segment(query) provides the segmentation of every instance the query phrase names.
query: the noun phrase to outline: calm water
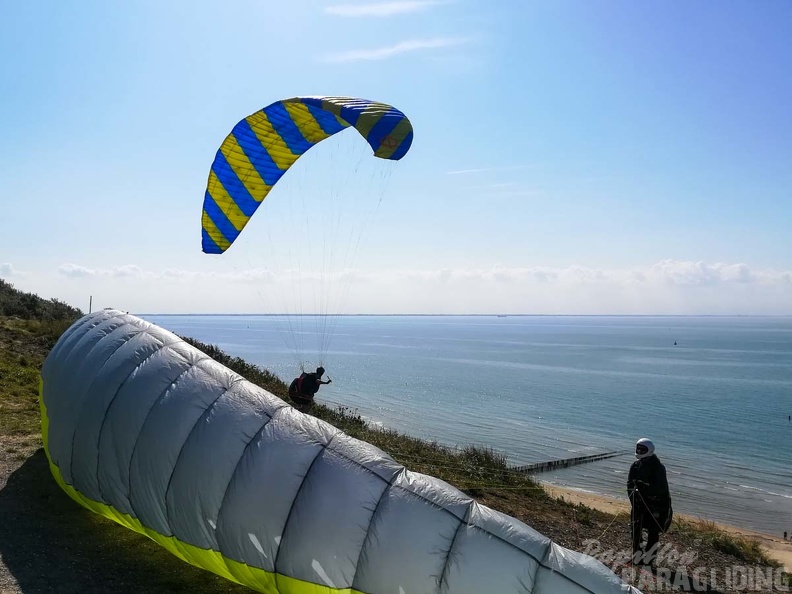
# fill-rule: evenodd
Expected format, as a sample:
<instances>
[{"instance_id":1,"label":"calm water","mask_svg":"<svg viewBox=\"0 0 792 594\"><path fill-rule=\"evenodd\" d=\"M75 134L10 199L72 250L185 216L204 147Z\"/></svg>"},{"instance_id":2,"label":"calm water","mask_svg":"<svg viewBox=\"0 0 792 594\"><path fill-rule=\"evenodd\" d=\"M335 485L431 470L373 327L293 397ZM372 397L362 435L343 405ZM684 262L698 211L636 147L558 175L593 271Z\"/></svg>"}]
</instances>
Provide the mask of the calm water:
<instances>
[{"instance_id":1,"label":"calm water","mask_svg":"<svg viewBox=\"0 0 792 594\"><path fill-rule=\"evenodd\" d=\"M340 318L324 358L309 349L301 351L315 365L320 358L334 384L322 387L317 400L356 408L369 420L413 435L451 444L484 444L506 453L512 465L631 448L638 437L651 437L668 470L675 510L774 534L792 530L792 400L792 318L722 317L525 317L360 316ZM296 351L288 346L296 338L312 337L309 324L304 334L286 327L281 318L264 316L147 316L142 317L175 332L217 345L231 354L268 368L288 382L298 373ZM552 483L625 498L626 472L633 458L627 455L539 476Z\"/></svg>"}]
</instances>

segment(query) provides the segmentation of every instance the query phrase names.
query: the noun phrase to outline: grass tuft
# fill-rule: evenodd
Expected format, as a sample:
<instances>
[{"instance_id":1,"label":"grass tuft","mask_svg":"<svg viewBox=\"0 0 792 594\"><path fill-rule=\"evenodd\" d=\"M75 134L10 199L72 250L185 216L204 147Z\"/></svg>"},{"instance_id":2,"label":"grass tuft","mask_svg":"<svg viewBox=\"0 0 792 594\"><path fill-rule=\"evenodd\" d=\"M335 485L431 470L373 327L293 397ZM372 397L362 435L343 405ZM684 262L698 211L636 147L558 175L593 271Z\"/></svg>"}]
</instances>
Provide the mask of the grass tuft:
<instances>
[{"instance_id":1,"label":"grass tuft","mask_svg":"<svg viewBox=\"0 0 792 594\"><path fill-rule=\"evenodd\" d=\"M685 521L687 520L679 519L674 522L676 531L682 533L693 534L705 544L710 546L715 550L732 556L739 560L747 563L772 567L781 567L780 563L768 555L766 550L758 539L729 533L718 527L714 522L707 520Z\"/></svg>"}]
</instances>

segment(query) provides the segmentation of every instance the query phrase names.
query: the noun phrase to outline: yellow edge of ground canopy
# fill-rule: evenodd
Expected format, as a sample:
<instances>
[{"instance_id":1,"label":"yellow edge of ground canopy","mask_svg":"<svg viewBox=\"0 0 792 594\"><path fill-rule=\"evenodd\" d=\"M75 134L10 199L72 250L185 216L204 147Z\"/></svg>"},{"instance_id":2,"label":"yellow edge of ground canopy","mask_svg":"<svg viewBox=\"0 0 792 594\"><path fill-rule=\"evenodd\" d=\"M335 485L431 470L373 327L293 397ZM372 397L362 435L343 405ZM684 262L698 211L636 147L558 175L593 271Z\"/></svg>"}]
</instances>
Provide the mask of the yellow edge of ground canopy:
<instances>
[{"instance_id":1,"label":"yellow edge of ground canopy","mask_svg":"<svg viewBox=\"0 0 792 594\"><path fill-rule=\"evenodd\" d=\"M271 594L366 594L357 590L346 588L341 589L312 583L247 565L225 557L219 552L208 549L202 549L180 541L173 536L165 536L142 525L137 519L125 514L106 504L94 501L84 496L70 485L66 484L57 465L51 459L48 447L48 430L49 422L43 398L43 379L40 379L39 392L40 397L42 441L52 475L60 487L75 501L87 509L148 537L182 560L195 566L212 572L224 578L261 592Z\"/></svg>"}]
</instances>

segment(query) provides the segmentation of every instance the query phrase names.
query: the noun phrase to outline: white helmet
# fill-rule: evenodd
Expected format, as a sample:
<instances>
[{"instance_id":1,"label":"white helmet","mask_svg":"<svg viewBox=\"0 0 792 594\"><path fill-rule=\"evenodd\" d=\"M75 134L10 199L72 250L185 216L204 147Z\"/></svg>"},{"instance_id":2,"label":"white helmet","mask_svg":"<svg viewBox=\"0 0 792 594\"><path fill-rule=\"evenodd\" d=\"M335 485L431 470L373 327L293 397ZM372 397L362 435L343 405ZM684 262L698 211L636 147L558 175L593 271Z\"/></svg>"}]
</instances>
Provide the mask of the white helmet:
<instances>
[{"instance_id":1,"label":"white helmet","mask_svg":"<svg viewBox=\"0 0 792 594\"><path fill-rule=\"evenodd\" d=\"M635 451L635 455L637 459L642 459L650 456L654 454L655 447L653 443L650 439L646 438L641 438L636 442Z\"/></svg>"}]
</instances>

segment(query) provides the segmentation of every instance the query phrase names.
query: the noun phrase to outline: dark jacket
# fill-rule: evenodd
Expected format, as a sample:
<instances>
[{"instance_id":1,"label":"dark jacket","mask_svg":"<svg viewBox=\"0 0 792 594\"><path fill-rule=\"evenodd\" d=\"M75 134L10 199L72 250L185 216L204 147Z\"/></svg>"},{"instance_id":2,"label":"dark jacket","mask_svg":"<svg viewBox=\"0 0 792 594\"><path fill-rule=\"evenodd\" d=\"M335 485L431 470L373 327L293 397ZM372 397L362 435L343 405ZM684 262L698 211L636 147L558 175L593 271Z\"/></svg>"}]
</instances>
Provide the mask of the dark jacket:
<instances>
[{"instance_id":1,"label":"dark jacket","mask_svg":"<svg viewBox=\"0 0 792 594\"><path fill-rule=\"evenodd\" d=\"M314 372L302 373L298 381L298 389L303 396L309 396L311 397L318 392L320 385L320 376Z\"/></svg>"},{"instance_id":2,"label":"dark jacket","mask_svg":"<svg viewBox=\"0 0 792 594\"><path fill-rule=\"evenodd\" d=\"M655 454L646 458L637 460L630 467L627 484L628 495L634 507L638 502L644 502L652 512L660 512L663 517L671 507L671 501L665 468ZM634 494L635 488L640 492L640 498Z\"/></svg>"}]
</instances>

